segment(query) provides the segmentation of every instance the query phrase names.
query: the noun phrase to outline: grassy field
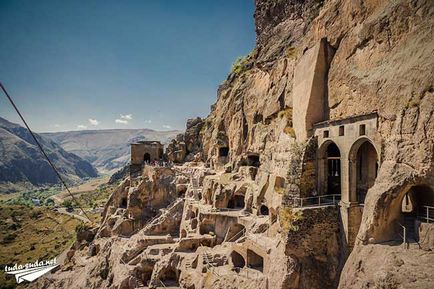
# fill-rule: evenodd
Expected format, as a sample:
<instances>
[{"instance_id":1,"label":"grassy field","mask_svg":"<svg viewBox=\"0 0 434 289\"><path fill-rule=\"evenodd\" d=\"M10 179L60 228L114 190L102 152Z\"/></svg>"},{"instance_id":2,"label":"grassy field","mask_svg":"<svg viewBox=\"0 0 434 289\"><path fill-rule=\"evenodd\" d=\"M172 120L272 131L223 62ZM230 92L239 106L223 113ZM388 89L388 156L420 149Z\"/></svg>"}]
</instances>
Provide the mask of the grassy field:
<instances>
[{"instance_id":1,"label":"grassy field","mask_svg":"<svg viewBox=\"0 0 434 289\"><path fill-rule=\"evenodd\" d=\"M0 202L6 202L6 201L14 199L20 196L20 193L16 192L17 193L3 194L0 193Z\"/></svg>"},{"instance_id":2,"label":"grassy field","mask_svg":"<svg viewBox=\"0 0 434 289\"><path fill-rule=\"evenodd\" d=\"M25 206L5 205L0 206L0 262L2 266L7 264L12 265L16 263L23 264L32 261L50 259L57 256L75 241L75 228L81 222L69 216L57 213L47 208L34 208ZM5 277L3 271L0 275L0 288L15 288L15 280L9 276Z\"/></svg>"},{"instance_id":3,"label":"grassy field","mask_svg":"<svg viewBox=\"0 0 434 289\"><path fill-rule=\"evenodd\" d=\"M75 240L75 227L82 222L72 216L62 213L57 212L53 206L48 206L34 207L28 199L36 196L41 199L43 205L46 199L54 197L59 192L58 188L49 188L42 190L37 190L30 192L17 194L14 199L12 199L0 202L0 263L2 267L0 271L0 289L11 288L16 288L15 278L5 275L2 270L4 265L23 264L32 261L50 259L57 256L71 245ZM114 190L116 186L111 186L106 184L106 180L98 179L85 186L83 185L76 189L74 194L81 207L85 209L91 220L97 225L101 219L101 213L110 195ZM76 203L72 202L74 209L73 214L79 214L81 213Z\"/></svg>"}]
</instances>

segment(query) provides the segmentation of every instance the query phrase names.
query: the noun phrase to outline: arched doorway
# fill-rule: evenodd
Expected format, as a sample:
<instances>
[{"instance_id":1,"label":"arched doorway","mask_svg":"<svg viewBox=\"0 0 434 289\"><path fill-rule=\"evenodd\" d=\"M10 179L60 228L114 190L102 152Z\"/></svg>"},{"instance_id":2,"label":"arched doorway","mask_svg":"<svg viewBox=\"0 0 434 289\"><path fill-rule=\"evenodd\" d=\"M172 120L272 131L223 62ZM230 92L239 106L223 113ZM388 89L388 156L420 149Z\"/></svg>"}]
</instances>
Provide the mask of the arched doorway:
<instances>
[{"instance_id":1,"label":"arched doorway","mask_svg":"<svg viewBox=\"0 0 434 289\"><path fill-rule=\"evenodd\" d=\"M264 262L263 257L259 255L253 251L249 249L247 251L247 267L255 269L261 272L263 272Z\"/></svg>"},{"instance_id":2,"label":"arched doorway","mask_svg":"<svg viewBox=\"0 0 434 289\"><path fill-rule=\"evenodd\" d=\"M320 181L319 190L321 195L330 194L341 194L341 155L340 150L334 142L330 141L325 143L320 150L320 162L319 166L320 172Z\"/></svg>"},{"instance_id":3,"label":"arched doorway","mask_svg":"<svg viewBox=\"0 0 434 289\"><path fill-rule=\"evenodd\" d=\"M231 260L234 267L235 268L241 268L245 267L246 262L245 261L242 255L235 251L232 251L231 256Z\"/></svg>"},{"instance_id":4,"label":"arched doorway","mask_svg":"<svg viewBox=\"0 0 434 289\"><path fill-rule=\"evenodd\" d=\"M434 193L433 189L426 185L417 185L410 188L410 189L404 196L401 203L401 210L402 216L400 221L406 228L408 235L409 239L417 239L418 234L417 233L416 220L422 223L430 223L434 222Z\"/></svg>"},{"instance_id":5,"label":"arched doorway","mask_svg":"<svg viewBox=\"0 0 434 289\"><path fill-rule=\"evenodd\" d=\"M232 224L229 228L226 235L225 242L234 242L236 241L244 235L243 231L245 230L245 226L237 223L236 224Z\"/></svg>"},{"instance_id":6,"label":"arched doorway","mask_svg":"<svg viewBox=\"0 0 434 289\"><path fill-rule=\"evenodd\" d=\"M149 153L145 153L144 156L144 162L146 163L151 161L151 157Z\"/></svg>"},{"instance_id":7,"label":"arched doorway","mask_svg":"<svg viewBox=\"0 0 434 289\"><path fill-rule=\"evenodd\" d=\"M374 146L369 139L364 138L357 141L353 146L350 153L351 173L352 201L356 201L362 204L365 202L366 195L368 190L374 185L378 170L378 157L377 152Z\"/></svg>"}]
</instances>

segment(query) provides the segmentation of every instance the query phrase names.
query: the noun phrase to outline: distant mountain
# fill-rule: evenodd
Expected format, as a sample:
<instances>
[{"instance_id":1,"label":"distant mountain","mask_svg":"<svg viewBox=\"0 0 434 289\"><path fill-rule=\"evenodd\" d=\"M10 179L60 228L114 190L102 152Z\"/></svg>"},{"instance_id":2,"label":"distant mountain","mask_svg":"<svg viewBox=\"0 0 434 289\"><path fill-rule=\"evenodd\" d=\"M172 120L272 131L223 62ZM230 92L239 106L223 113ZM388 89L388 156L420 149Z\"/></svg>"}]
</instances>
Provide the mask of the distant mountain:
<instances>
[{"instance_id":1,"label":"distant mountain","mask_svg":"<svg viewBox=\"0 0 434 289\"><path fill-rule=\"evenodd\" d=\"M181 131L157 131L149 129L108 129L106 130L89 130L51 133L46 133L40 134L62 146L62 148L79 156L88 161L102 173L113 172L123 167L130 160L130 143L142 140L156 140L160 141L165 145Z\"/></svg>"},{"instance_id":2,"label":"distant mountain","mask_svg":"<svg viewBox=\"0 0 434 289\"><path fill-rule=\"evenodd\" d=\"M58 183L57 176L39 150L31 135L27 129L17 124L12 123L0 117L0 186L4 188L8 185L19 183L35 185L37 186L54 184ZM74 154L66 151L53 141L36 133L38 140L46 151L48 155L58 169L68 182L72 182L84 178L97 176L97 172L91 164Z\"/></svg>"}]
</instances>

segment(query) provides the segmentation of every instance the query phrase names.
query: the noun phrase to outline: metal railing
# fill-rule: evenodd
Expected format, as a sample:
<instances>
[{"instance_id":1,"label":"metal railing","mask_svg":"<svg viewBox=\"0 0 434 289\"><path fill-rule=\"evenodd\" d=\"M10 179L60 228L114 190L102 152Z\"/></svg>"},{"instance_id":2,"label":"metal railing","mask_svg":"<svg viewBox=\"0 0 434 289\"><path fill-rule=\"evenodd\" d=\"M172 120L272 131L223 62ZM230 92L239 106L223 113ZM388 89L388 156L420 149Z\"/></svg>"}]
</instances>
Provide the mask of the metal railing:
<instances>
[{"instance_id":1,"label":"metal railing","mask_svg":"<svg viewBox=\"0 0 434 289\"><path fill-rule=\"evenodd\" d=\"M243 237L244 235L245 237L246 229L245 227L244 229L243 229L227 240L224 242L230 242L235 241Z\"/></svg>"},{"instance_id":2,"label":"metal railing","mask_svg":"<svg viewBox=\"0 0 434 289\"><path fill-rule=\"evenodd\" d=\"M398 226L399 226L401 230L402 228L402 235L400 231L398 231L399 236L402 238L402 244L406 249L408 248L407 233L407 228L405 226L398 222Z\"/></svg>"},{"instance_id":3,"label":"metal railing","mask_svg":"<svg viewBox=\"0 0 434 289\"><path fill-rule=\"evenodd\" d=\"M208 252L205 252L207 251L203 249L205 247L202 244L200 245L202 249L203 251L202 253L203 259L206 263L208 266L208 268L212 268L214 270L210 270L212 274L216 275L216 276L220 277L222 276L218 273L214 271L216 271L216 267L209 261L208 256Z\"/></svg>"},{"instance_id":4,"label":"metal railing","mask_svg":"<svg viewBox=\"0 0 434 289\"><path fill-rule=\"evenodd\" d=\"M158 279L159 283L165 288L167 288L164 283L163 283L161 279Z\"/></svg>"},{"instance_id":5,"label":"metal railing","mask_svg":"<svg viewBox=\"0 0 434 289\"><path fill-rule=\"evenodd\" d=\"M337 205L341 199L341 195L339 194L331 194L327 195L320 195L311 197L307 197L303 198L297 197L292 198L293 203L292 204L293 207L298 208L304 207L323 206L330 206Z\"/></svg>"},{"instance_id":6,"label":"metal railing","mask_svg":"<svg viewBox=\"0 0 434 289\"><path fill-rule=\"evenodd\" d=\"M423 206L423 209L420 210L418 214L418 217L419 219L428 223L434 223L434 207L430 206Z\"/></svg>"}]
</instances>

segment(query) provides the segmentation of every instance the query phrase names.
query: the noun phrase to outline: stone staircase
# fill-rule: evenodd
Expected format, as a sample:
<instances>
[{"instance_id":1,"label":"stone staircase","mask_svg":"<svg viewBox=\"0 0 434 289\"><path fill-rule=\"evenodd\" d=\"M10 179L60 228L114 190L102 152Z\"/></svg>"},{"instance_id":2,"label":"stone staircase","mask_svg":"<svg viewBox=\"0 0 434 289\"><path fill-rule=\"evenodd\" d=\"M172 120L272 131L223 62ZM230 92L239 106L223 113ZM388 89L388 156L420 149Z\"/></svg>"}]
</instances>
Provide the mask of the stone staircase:
<instances>
[{"instance_id":1,"label":"stone staircase","mask_svg":"<svg viewBox=\"0 0 434 289\"><path fill-rule=\"evenodd\" d=\"M183 198L177 198L169 204L166 208L162 209L160 209L159 213L152 218L145 226L143 231L146 232L152 228L154 226L160 222L161 222L161 219L164 218L166 213L169 212L181 202L183 202Z\"/></svg>"},{"instance_id":2,"label":"stone staircase","mask_svg":"<svg viewBox=\"0 0 434 289\"><path fill-rule=\"evenodd\" d=\"M213 254L206 252L205 252L201 254L203 254L203 265L204 265L208 268L213 267L217 267L220 265L217 262L213 261ZM227 257L224 256L222 257L223 263L227 262Z\"/></svg>"}]
</instances>

